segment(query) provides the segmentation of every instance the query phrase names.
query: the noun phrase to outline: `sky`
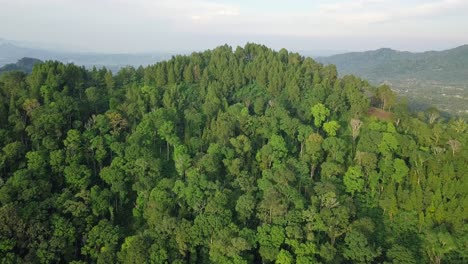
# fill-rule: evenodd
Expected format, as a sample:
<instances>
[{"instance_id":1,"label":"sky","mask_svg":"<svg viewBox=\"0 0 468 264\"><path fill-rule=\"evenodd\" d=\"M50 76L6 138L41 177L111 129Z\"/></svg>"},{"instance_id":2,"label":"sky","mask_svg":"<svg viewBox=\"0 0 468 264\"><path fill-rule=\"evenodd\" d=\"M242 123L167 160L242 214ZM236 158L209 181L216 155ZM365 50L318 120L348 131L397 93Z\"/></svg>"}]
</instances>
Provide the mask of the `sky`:
<instances>
[{"instance_id":1,"label":"sky","mask_svg":"<svg viewBox=\"0 0 468 264\"><path fill-rule=\"evenodd\" d=\"M301 0L147 0L0 0L0 38L33 43L46 47L55 47L68 50L116 53L156 52L161 51L192 51L212 48L226 43L233 46L243 45L247 42L261 43L276 49L283 48L296 51L357 51L387 47L401 50L418 51L447 49L468 43L468 0Z\"/></svg>"}]
</instances>

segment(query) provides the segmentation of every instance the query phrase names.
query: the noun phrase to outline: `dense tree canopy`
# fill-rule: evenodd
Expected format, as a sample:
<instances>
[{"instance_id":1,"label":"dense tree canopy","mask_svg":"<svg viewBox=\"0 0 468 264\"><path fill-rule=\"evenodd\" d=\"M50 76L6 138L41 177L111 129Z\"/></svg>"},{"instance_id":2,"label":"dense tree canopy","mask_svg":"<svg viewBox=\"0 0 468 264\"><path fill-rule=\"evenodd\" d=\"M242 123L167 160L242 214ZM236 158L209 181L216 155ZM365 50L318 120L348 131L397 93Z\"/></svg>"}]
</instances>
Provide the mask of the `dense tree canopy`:
<instances>
[{"instance_id":1,"label":"dense tree canopy","mask_svg":"<svg viewBox=\"0 0 468 264\"><path fill-rule=\"evenodd\" d=\"M88 70L74 65L50 61L35 65L31 74L8 72L0 76L0 259L5 263L396 263L468 263L467 202L468 140L466 120L460 119L443 120L433 108L426 114L410 114L396 100L389 86L377 88L353 76L338 78L335 66L323 66L309 58L283 50L277 52L254 43L234 49L227 46L185 56L178 56L145 68L123 68L116 75L105 69ZM367 112L370 107L381 107L380 112Z\"/></svg>"}]
</instances>

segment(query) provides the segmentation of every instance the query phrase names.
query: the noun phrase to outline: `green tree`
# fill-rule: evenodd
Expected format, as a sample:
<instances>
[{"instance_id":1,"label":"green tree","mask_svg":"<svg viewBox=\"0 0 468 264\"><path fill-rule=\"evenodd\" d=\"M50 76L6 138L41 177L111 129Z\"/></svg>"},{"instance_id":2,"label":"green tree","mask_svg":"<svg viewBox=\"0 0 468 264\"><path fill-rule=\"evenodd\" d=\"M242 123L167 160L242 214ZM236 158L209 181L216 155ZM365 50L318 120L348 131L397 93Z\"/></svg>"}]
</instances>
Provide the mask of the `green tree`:
<instances>
[{"instance_id":1,"label":"green tree","mask_svg":"<svg viewBox=\"0 0 468 264\"><path fill-rule=\"evenodd\" d=\"M314 124L317 128L321 127L322 124L327 118L330 114L330 110L320 103L318 103L311 108L311 113L314 118Z\"/></svg>"},{"instance_id":2,"label":"green tree","mask_svg":"<svg viewBox=\"0 0 468 264\"><path fill-rule=\"evenodd\" d=\"M327 135L331 137L336 136L338 129L339 131L340 126L338 122L334 121L330 121L325 123L324 122L323 127L324 131L328 134Z\"/></svg>"},{"instance_id":3,"label":"green tree","mask_svg":"<svg viewBox=\"0 0 468 264\"><path fill-rule=\"evenodd\" d=\"M377 88L377 95L381 102L381 108L384 110L388 110L392 108L396 101L396 95L391 89L388 85L383 85Z\"/></svg>"},{"instance_id":4,"label":"green tree","mask_svg":"<svg viewBox=\"0 0 468 264\"><path fill-rule=\"evenodd\" d=\"M380 255L380 251L378 248L377 250L371 247L367 239L361 232L354 230L346 234L345 241L346 248L342 251L345 258L356 263L371 263L374 259Z\"/></svg>"},{"instance_id":5,"label":"green tree","mask_svg":"<svg viewBox=\"0 0 468 264\"><path fill-rule=\"evenodd\" d=\"M113 225L106 220L101 220L98 224L91 229L87 235L86 242L82 248L82 253L89 256L98 263L115 263L116 256L116 252L119 240L120 234L119 228Z\"/></svg>"},{"instance_id":6,"label":"green tree","mask_svg":"<svg viewBox=\"0 0 468 264\"><path fill-rule=\"evenodd\" d=\"M350 166L344 176L343 181L346 188L346 191L352 194L353 195L357 192L362 192L364 188L365 183L363 178L363 174L360 166Z\"/></svg>"}]
</instances>

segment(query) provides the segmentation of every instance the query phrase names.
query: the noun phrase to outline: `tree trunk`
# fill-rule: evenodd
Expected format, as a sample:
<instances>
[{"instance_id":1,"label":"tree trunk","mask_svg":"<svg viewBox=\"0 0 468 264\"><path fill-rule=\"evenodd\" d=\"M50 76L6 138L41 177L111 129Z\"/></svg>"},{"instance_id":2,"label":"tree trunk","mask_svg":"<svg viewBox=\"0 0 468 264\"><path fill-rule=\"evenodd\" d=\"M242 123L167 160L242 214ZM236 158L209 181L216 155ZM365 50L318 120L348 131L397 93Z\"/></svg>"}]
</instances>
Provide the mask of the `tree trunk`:
<instances>
[{"instance_id":1,"label":"tree trunk","mask_svg":"<svg viewBox=\"0 0 468 264\"><path fill-rule=\"evenodd\" d=\"M310 172L310 177L312 181L315 174L315 166L316 168L315 164L312 163L311 165Z\"/></svg>"},{"instance_id":2,"label":"tree trunk","mask_svg":"<svg viewBox=\"0 0 468 264\"><path fill-rule=\"evenodd\" d=\"M166 140L166 151L167 149L166 154L166 160L169 160L169 144Z\"/></svg>"}]
</instances>

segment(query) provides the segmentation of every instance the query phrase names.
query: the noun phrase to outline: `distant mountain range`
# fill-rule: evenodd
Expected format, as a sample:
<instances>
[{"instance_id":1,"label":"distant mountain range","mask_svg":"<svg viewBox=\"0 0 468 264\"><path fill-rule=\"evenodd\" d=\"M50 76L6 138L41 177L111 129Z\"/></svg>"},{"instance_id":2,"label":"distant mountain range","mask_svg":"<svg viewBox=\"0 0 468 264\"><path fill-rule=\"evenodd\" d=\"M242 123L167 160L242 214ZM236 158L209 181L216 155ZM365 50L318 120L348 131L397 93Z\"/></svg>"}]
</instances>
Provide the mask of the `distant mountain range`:
<instances>
[{"instance_id":1,"label":"distant mountain range","mask_svg":"<svg viewBox=\"0 0 468 264\"><path fill-rule=\"evenodd\" d=\"M371 51L346 53L327 57L317 57L316 60L324 64L335 64L340 75L354 74L368 80L375 85L385 83L390 84L393 89L409 98L412 105L422 109L433 104L441 110L452 113L468 115L468 44L456 48L442 51L431 51L415 53L384 48Z\"/></svg>"},{"instance_id":2,"label":"distant mountain range","mask_svg":"<svg viewBox=\"0 0 468 264\"><path fill-rule=\"evenodd\" d=\"M464 45L456 48L442 51L430 51L419 53L415 53L404 51L399 51L387 48L370 51L360 52L353 52L325 57L319 57L315 59L325 64L336 64L340 74L357 74L371 81L381 82L393 79L421 79L433 81L441 81L453 84L460 84L468 82L468 45Z\"/></svg>"},{"instance_id":3,"label":"distant mountain range","mask_svg":"<svg viewBox=\"0 0 468 264\"><path fill-rule=\"evenodd\" d=\"M141 65L145 66L163 60L172 58L170 53L154 53L122 54L93 53L87 52L76 52L56 51L43 49L33 48L22 46L16 42L0 39L0 67L6 64L14 63L24 57L35 58L42 60L57 60L66 63L74 63L78 65L82 65L89 68L94 66L98 67L102 67L104 66L114 71L115 71L124 66L132 66L137 67Z\"/></svg>"}]
</instances>

